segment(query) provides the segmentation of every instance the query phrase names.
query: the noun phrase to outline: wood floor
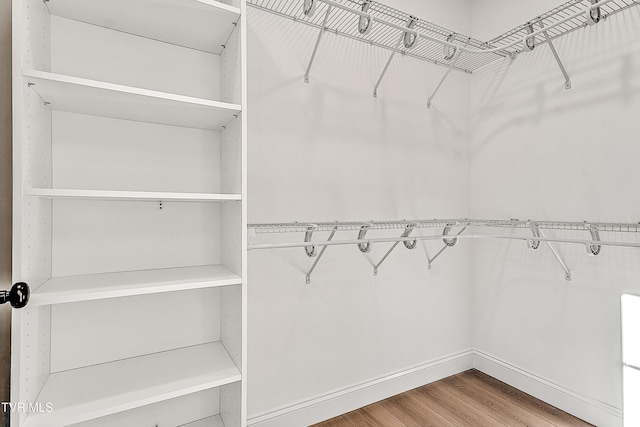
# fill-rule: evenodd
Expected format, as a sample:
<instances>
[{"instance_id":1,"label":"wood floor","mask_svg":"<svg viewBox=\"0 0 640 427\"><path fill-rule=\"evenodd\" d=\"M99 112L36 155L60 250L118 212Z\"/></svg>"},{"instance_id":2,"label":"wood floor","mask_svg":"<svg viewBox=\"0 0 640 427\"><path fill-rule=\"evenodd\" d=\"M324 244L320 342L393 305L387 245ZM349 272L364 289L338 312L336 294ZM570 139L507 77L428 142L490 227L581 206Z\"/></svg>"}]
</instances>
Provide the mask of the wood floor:
<instances>
[{"instance_id":1,"label":"wood floor","mask_svg":"<svg viewBox=\"0 0 640 427\"><path fill-rule=\"evenodd\" d=\"M470 370L407 392L318 424L313 427L478 427L516 426L549 427L585 427L591 425L477 370Z\"/></svg>"}]
</instances>

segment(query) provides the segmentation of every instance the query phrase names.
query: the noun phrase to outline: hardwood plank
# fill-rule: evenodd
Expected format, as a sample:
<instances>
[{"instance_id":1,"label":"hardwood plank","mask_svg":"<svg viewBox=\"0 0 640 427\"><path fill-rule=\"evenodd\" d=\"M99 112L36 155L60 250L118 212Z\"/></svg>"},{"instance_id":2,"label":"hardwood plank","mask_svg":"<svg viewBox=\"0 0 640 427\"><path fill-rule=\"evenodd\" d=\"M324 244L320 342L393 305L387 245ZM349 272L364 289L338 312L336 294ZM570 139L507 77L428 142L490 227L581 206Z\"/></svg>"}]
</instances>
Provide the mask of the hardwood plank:
<instances>
[{"instance_id":1,"label":"hardwood plank","mask_svg":"<svg viewBox=\"0 0 640 427\"><path fill-rule=\"evenodd\" d=\"M532 426L539 427L586 427L593 426L557 408L504 383L479 371L473 369L392 397L330 420L317 424L311 427L501 427L505 426L512 427Z\"/></svg>"},{"instance_id":2,"label":"hardwood plank","mask_svg":"<svg viewBox=\"0 0 640 427\"><path fill-rule=\"evenodd\" d=\"M377 427L381 426L388 427L406 427L406 425L385 409L381 403L374 403L376 404L369 405L358 410L348 413L347 416L357 427Z\"/></svg>"},{"instance_id":3,"label":"hardwood plank","mask_svg":"<svg viewBox=\"0 0 640 427\"><path fill-rule=\"evenodd\" d=\"M565 412L549 404L538 399L492 377L486 374L476 370L471 370L466 373L469 380L474 382L480 386L501 396L507 401L516 402L518 406L559 427L593 427L592 425Z\"/></svg>"},{"instance_id":4,"label":"hardwood plank","mask_svg":"<svg viewBox=\"0 0 640 427\"><path fill-rule=\"evenodd\" d=\"M408 427L458 427L428 406L424 405L420 401L413 398L407 393L403 393L380 402L383 407L394 416Z\"/></svg>"},{"instance_id":5,"label":"hardwood plank","mask_svg":"<svg viewBox=\"0 0 640 427\"><path fill-rule=\"evenodd\" d=\"M347 415L342 415L331 419L314 425L309 427L359 427L351 421Z\"/></svg>"},{"instance_id":6,"label":"hardwood plank","mask_svg":"<svg viewBox=\"0 0 640 427\"><path fill-rule=\"evenodd\" d=\"M408 392L411 396L419 400L432 408L458 427L503 427L503 424L459 399L447 392L447 387L440 382L436 382L416 389Z\"/></svg>"},{"instance_id":7,"label":"hardwood plank","mask_svg":"<svg viewBox=\"0 0 640 427\"><path fill-rule=\"evenodd\" d=\"M554 427L554 425L526 410L519 407L516 402L508 401L480 386L467 378L468 374L463 373L441 380L449 386L448 391L455 396L485 413L493 418L510 427L526 426L547 427Z\"/></svg>"}]
</instances>

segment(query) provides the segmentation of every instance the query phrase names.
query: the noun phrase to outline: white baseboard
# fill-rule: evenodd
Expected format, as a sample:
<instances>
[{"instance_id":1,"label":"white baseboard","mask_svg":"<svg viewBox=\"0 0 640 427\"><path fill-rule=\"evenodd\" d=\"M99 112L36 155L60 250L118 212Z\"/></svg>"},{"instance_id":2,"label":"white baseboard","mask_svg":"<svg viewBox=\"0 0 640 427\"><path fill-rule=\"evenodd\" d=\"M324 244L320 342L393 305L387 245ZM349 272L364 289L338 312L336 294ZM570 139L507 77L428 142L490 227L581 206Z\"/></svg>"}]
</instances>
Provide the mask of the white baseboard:
<instances>
[{"instance_id":1,"label":"white baseboard","mask_svg":"<svg viewBox=\"0 0 640 427\"><path fill-rule=\"evenodd\" d=\"M252 416L248 421L250 427L298 427L307 426L331 418L412 389L470 369L474 368L599 427L622 427L623 421L622 410L597 400L587 397L497 358L477 350L467 350L364 383L359 384L268 412Z\"/></svg>"},{"instance_id":2,"label":"white baseboard","mask_svg":"<svg viewBox=\"0 0 640 427\"><path fill-rule=\"evenodd\" d=\"M622 410L602 402L580 394L546 379L499 359L478 350L474 350L473 363L474 368L563 410L598 427L622 427L623 423Z\"/></svg>"},{"instance_id":3,"label":"white baseboard","mask_svg":"<svg viewBox=\"0 0 640 427\"><path fill-rule=\"evenodd\" d=\"M473 350L469 350L451 355L370 381L356 385L273 411L253 416L248 421L248 425L252 427L297 427L308 426L362 407L389 397L467 370L473 368Z\"/></svg>"}]
</instances>

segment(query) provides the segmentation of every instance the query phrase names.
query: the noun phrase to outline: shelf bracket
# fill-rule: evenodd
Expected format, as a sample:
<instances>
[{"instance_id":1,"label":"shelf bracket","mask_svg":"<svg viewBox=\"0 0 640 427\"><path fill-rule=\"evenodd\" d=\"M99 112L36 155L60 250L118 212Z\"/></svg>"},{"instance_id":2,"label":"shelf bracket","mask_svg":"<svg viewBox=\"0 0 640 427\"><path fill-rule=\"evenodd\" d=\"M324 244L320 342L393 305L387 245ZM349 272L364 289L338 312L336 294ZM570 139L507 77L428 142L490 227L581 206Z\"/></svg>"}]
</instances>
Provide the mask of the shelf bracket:
<instances>
[{"instance_id":1,"label":"shelf bracket","mask_svg":"<svg viewBox=\"0 0 640 427\"><path fill-rule=\"evenodd\" d=\"M313 264L308 272L307 271L306 278L306 284L310 284L311 282L311 275L314 270L319 262L328 246L324 245ZM327 240L327 241L331 241L334 236L336 232L338 227L337 226L333 228L333 229ZM315 246L313 246L314 248L314 252L315 250Z\"/></svg>"},{"instance_id":2,"label":"shelf bracket","mask_svg":"<svg viewBox=\"0 0 640 427\"><path fill-rule=\"evenodd\" d=\"M383 69L381 74L374 88L373 92L373 96L377 98L377 92L380 85L390 65L398 50L400 45L404 40L404 32L400 37L396 44L394 49L389 57L388 61Z\"/></svg>"},{"instance_id":3,"label":"shelf bracket","mask_svg":"<svg viewBox=\"0 0 640 427\"><path fill-rule=\"evenodd\" d=\"M309 83L309 74L314 60L321 40L323 35L326 30L326 27L330 13L332 9L332 5L329 4L326 11L325 16L316 41L311 57L305 73L304 78L305 83Z\"/></svg>"},{"instance_id":4,"label":"shelf bracket","mask_svg":"<svg viewBox=\"0 0 640 427\"><path fill-rule=\"evenodd\" d=\"M553 44L549 35L544 26L542 19L538 21L540 28L543 29L543 33L557 63L565 79L565 90L571 89L571 81L569 76L560 58L558 53Z\"/></svg>"},{"instance_id":5,"label":"shelf bracket","mask_svg":"<svg viewBox=\"0 0 640 427\"><path fill-rule=\"evenodd\" d=\"M554 247L549 241L545 241L545 242L565 272L565 280L567 281L571 281L572 277L571 272L564 261L560 255ZM543 231L538 230L539 235L541 238L546 239L546 236L541 232Z\"/></svg>"},{"instance_id":6,"label":"shelf bracket","mask_svg":"<svg viewBox=\"0 0 640 427\"><path fill-rule=\"evenodd\" d=\"M415 249L417 246L417 240L416 240L399 240L395 242L382 258L374 267L374 276L377 276L378 270L380 266L397 246L401 241L403 242L404 246L408 249ZM399 238L405 238L409 237L415 226L414 224L410 224L406 226L406 227L403 233Z\"/></svg>"},{"instance_id":7,"label":"shelf bracket","mask_svg":"<svg viewBox=\"0 0 640 427\"><path fill-rule=\"evenodd\" d=\"M401 44L404 43L404 47L407 49L414 47L418 40L418 36L416 34L412 40L411 36L413 33L403 32L400 37L393 50L374 88L373 92L373 96L377 98L377 92L382 80L384 77L387 71ZM416 17L410 16L409 20L407 23L407 28L412 29L415 25L418 19Z\"/></svg>"},{"instance_id":8,"label":"shelf bracket","mask_svg":"<svg viewBox=\"0 0 640 427\"><path fill-rule=\"evenodd\" d=\"M448 76L455 66L459 59L461 54L461 50L457 48L452 48L445 46L444 56L446 60L448 58L452 60L451 64L449 68L444 75L427 101L427 108L431 108L431 104L433 99L436 95L444 82ZM450 35L447 41L453 38ZM455 49L453 53L451 53L451 49ZM466 42L465 47L468 45L468 41Z\"/></svg>"},{"instance_id":9,"label":"shelf bracket","mask_svg":"<svg viewBox=\"0 0 640 427\"><path fill-rule=\"evenodd\" d=\"M439 257L446 249L452 247L458 242L456 237L460 235L465 231L467 227L465 226L456 234L454 238L442 239L445 244L436 254L433 258L429 258L428 252L427 254L428 264L428 269L431 270L433 261ZM443 235L447 236L450 231L451 227L447 225L443 231Z\"/></svg>"}]
</instances>

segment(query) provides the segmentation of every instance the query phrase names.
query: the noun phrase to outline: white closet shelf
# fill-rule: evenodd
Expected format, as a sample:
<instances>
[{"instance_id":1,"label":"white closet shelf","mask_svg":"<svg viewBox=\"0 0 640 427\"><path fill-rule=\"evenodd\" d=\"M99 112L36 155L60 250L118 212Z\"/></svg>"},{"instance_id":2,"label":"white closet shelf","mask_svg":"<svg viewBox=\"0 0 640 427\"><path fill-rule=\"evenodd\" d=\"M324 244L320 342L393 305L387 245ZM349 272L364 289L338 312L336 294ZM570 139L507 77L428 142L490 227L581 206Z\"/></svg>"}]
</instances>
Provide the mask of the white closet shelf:
<instances>
[{"instance_id":1,"label":"white closet shelf","mask_svg":"<svg viewBox=\"0 0 640 427\"><path fill-rule=\"evenodd\" d=\"M116 201L152 201L156 202L160 201L187 202L215 202L236 201L241 200L241 194L195 193L159 192L123 191L99 190L69 189L27 188L23 191L25 196L32 196L53 199L78 199L93 200Z\"/></svg>"},{"instance_id":2,"label":"white closet shelf","mask_svg":"<svg viewBox=\"0 0 640 427\"><path fill-rule=\"evenodd\" d=\"M161 41L216 54L220 54L241 13L240 9L214 0L50 0L46 3L51 14L68 18L103 27Z\"/></svg>"},{"instance_id":3,"label":"white closet shelf","mask_svg":"<svg viewBox=\"0 0 640 427\"><path fill-rule=\"evenodd\" d=\"M147 294L236 285L242 284L240 277L221 265L172 268L123 272L107 273L59 277L54 277L48 280L32 292L29 304L31 306L67 303Z\"/></svg>"},{"instance_id":4,"label":"white closet shelf","mask_svg":"<svg viewBox=\"0 0 640 427\"><path fill-rule=\"evenodd\" d=\"M217 415L200 420L180 426L181 427L225 427L223 422L220 416Z\"/></svg>"},{"instance_id":5,"label":"white closet shelf","mask_svg":"<svg viewBox=\"0 0 640 427\"><path fill-rule=\"evenodd\" d=\"M83 114L113 118L219 131L232 120L241 110L241 105L174 94L69 76L35 70L23 70L23 75L26 81L45 103L52 109Z\"/></svg>"},{"instance_id":6,"label":"white closet shelf","mask_svg":"<svg viewBox=\"0 0 640 427\"><path fill-rule=\"evenodd\" d=\"M27 418L22 427L60 427L101 417L158 402L240 381L241 374L220 342L200 345L50 374L36 401L44 406L49 401L53 406L53 412L32 413Z\"/></svg>"}]
</instances>

